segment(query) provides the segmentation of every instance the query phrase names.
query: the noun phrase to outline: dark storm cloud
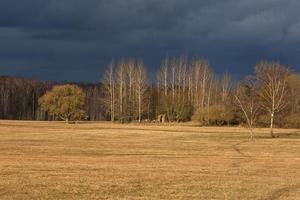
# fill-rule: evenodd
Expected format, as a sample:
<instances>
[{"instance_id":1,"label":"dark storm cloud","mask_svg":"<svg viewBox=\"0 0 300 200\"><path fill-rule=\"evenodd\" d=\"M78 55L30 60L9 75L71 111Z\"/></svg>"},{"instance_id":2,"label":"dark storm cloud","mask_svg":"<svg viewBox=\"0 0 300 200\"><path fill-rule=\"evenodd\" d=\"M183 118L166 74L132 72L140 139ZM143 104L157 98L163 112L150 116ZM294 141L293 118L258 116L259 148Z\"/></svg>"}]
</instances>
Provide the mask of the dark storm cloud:
<instances>
[{"instance_id":1,"label":"dark storm cloud","mask_svg":"<svg viewBox=\"0 0 300 200\"><path fill-rule=\"evenodd\" d=\"M46 79L94 81L100 78L104 68L112 58L127 56L143 57L150 71L154 71L158 66L161 58L166 55L173 55L186 54L192 56L200 56L209 59L215 70L220 73L226 71L232 72L239 76L252 71L252 66L261 59L275 59L292 66L299 71L298 64L300 60L298 56L300 49L300 2L296 0L189 0L176 0L170 1L150 0L27 0L1 0L0 5L0 74L41 77Z\"/></svg>"}]
</instances>

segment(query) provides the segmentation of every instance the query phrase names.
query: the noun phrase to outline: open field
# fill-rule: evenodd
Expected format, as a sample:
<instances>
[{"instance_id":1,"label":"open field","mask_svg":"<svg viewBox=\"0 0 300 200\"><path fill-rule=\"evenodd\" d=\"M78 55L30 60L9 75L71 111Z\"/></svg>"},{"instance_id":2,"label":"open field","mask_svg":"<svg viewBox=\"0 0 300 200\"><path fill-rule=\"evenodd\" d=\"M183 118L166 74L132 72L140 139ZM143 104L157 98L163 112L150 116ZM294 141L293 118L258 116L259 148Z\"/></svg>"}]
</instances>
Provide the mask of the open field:
<instances>
[{"instance_id":1,"label":"open field","mask_svg":"<svg viewBox=\"0 0 300 200\"><path fill-rule=\"evenodd\" d=\"M59 122L0 121L0 199L300 199L300 130L275 130L281 137L274 139L270 139L266 129L256 129L258 138L253 142L249 142L247 130L240 128L204 128L174 125L169 126L133 125L115 125L108 123L74 124L69 125Z\"/></svg>"}]
</instances>

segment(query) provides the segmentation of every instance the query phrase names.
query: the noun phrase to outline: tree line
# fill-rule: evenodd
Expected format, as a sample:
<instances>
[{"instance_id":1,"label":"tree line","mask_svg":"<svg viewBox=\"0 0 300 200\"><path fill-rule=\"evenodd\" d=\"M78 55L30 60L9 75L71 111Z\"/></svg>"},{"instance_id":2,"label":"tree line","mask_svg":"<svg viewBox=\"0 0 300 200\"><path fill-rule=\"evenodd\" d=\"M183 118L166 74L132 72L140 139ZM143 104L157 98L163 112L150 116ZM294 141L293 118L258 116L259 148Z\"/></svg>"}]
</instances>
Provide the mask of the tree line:
<instances>
[{"instance_id":1,"label":"tree line","mask_svg":"<svg viewBox=\"0 0 300 200\"><path fill-rule=\"evenodd\" d=\"M190 59L184 56L178 57L167 57L162 60L160 68L157 72L155 80L150 80L145 66L141 59L129 58L110 63L100 83L90 84L83 84L75 83L84 94L83 103L84 119L91 120L106 120L123 122L160 121L157 117L163 115L168 122L182 122L194 120L204 126L219 125L217 126L246 124L251 130L253 126L270 127L272 131L274 126L300 128L300 75L278 62L263 61L258 63L254 68L254 73L239 81L234 81L227 72L220 76L215 73L207 60L198 57ZM0 77L0 93L1 97L0 108L0 119L57 120L56 116L43 107L39 99L56 86L65 84L10 77Z\"/></svg>"},{"instance_id":2,"label":"tree line","mask_svg":"<svg viewBox=\"0 0 300 200\"><path fill-rule=\"evenodd\" d=\"M300 128L300 75L294 72L288 67L278 62L263 61L258 63L254 68L254 74L247 76L242 81L233 81L228 72L220 76L216 75L206 59L198 58L189 59L184 56L180 57L166 58L162 61L155 80L150 84L144 65L141 60L133 59L124 59L117 62L112 62L109 66L104 77L104 105L106 113L111 121L117 121L126 122L135 120L139 121L143 120L156 120L161 114L165 115L167 121L172 122L183 122L193 120L197 121L202 125L230 125L245 124L252 130L252 126L259 126L263 127L270 126L272 137L274 124L279 127L287 127Z\"/></svg>"}]
</instances>

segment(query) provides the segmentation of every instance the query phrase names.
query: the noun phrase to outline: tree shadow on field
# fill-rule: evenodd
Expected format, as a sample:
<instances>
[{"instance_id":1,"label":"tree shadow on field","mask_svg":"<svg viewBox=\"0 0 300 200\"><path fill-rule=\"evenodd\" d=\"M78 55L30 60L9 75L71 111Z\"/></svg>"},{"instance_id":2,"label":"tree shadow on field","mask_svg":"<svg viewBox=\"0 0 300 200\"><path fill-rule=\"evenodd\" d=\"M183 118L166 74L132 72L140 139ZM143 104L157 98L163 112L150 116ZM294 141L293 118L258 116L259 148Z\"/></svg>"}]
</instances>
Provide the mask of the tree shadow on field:
<instances>
[{"instance_id":1,"label":"tree shadow on field","mask_svg":"<svg viewBox=\"0 0 300 200\"><path fill-rule=\"evenodd\" d=\"M293 132L281 133L277 134L278 138L299 138L300 140L300 131L295 131Z\"/></svg>"},{"instance_id":2,"label":"tree shadow on field","mask_svg":"<svg viewBox=\"0 0 300 200\"><path fill-rule=\"evenodd\" d=\"M254 142L249 140L245 140L240 142L239 142L233 145L232 146L233 150L234 150L239 154L244 157L248 158L252 158L252 156L248 155L243 152L242 151L239 147L241 145L245 143L252 142Z\"/></svg>"},{"instance_id":3,"label":"tree shadow on field","mask_svg":"<svg viewBox=\"0 0 300 200\"><path fill-rule=\"evenodd\" d=\"M296 184L298 185L287 186L277 189L271 192L266 199L267 200L273 200L285 197L290 192L296 191L299 190L300 186L300 184Z\"/></svg>"},{"instance_id":4,"label":"tree shadow on field","mask_svg":"<svg viewBox=\"0 0 300 200\"><path fill-rule=\"evenodd\" d=\"M300 139L300 130L298 131L288 132L274 133L275 137L273 138L268 134L260 135L256 135L255 138L258 139L271 139L269 140L278 139Z\"/></svg>"}]
</instances>

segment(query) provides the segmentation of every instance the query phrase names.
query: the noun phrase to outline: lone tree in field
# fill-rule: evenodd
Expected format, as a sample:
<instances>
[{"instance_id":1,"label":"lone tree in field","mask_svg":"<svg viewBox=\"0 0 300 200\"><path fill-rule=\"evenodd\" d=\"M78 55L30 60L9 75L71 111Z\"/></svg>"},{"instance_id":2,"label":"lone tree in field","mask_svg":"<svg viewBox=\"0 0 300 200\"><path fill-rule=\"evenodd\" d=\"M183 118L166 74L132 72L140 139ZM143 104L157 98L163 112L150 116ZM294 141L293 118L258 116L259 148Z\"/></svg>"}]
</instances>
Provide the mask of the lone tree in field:
<instances>
[{"instance_id":1,"label":"lone tree in field","mask_svg":"<svg viewBox=\"0 0 300 200\"><path fill-rule=\"evenodd\" d=\"M238 107L242 112L244 117L246 120L248 127L250 131L250 135L251 141L253 138L253 125L257 117L259 109L259 104L257 103L258 97L257 93L256 92L256 86L254 80L250 78L247 78L242 84L238 86L235 96L236 103Z\"/></svg>"},{"instance_id":2,"label":"lone tree in field","mask_svg":"<svg viewBox=\"0 0 300 200\"><path fill-rule=\"evenodd\" d=\"M270 131L271 137L275 137L273 131L273 127L275 115L280 112L286 107L287 103L287 83L290 72L287 68L279 63L275 62L267 62L265 61L260 63L256 67L256 75L259 87L258 90L258 94L260 99L261 105L264 110L270 114Z\"/></svg>"},{"instance_id":3,"label":"lone tree in field","mask_svg":"<svg viewBox=\"0 0 300 200\"><path fill-rule=\"evenodd\" d=\"M41 107L42 111L43 110L49 114L59 118L60 119L66 121L68 124L69 120L80 120L84 118L85 117L84 104L85 99L85 95L81 88L77 86L73 85L65 85L61 86L54 86L52 90L47 92L44 96L39 99L39 103Z\"/></svg>"}]
</instances>

